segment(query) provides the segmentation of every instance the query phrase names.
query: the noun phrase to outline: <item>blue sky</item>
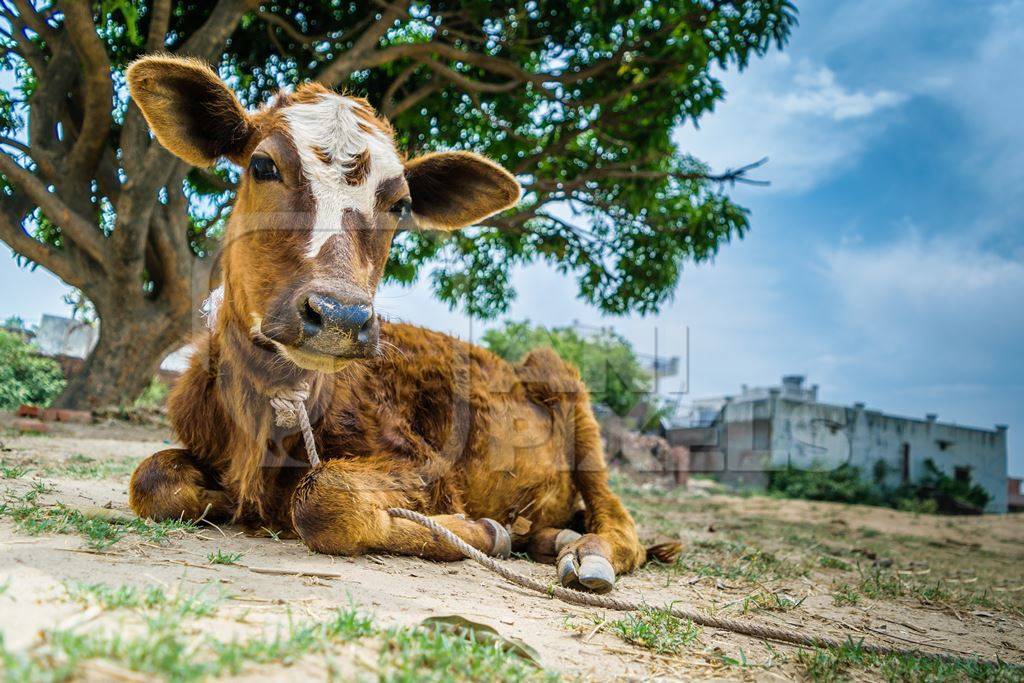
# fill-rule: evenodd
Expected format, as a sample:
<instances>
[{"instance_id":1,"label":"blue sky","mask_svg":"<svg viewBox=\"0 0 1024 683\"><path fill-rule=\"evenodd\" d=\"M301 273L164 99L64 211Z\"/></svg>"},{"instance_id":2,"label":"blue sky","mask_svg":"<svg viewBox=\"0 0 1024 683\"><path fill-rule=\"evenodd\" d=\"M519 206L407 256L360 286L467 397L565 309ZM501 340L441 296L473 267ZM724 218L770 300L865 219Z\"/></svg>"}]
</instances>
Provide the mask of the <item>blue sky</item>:
<instances>
[{"instance_id":1,"label":"blue sky","mask_svg":"<svg viewBox=\"0 0 1024 683\"><path fill-rule=\"evenodd\" d=\"M687 268L673 301L659 316L606 318L574 299L575 283L540 265L517 272L518 298L508 316L552 324L580 322L615 326L642 351L652 351L656 328L661 352L682 354L686 330L690 330L691 397L736 393L740 384L769 384L785 373L802 373L820 386L823 399L844 404L863 400L871 408L918 417L933 411L942 420L979 426L1010 425L1010 473L1024 474L1024 137L1019 129L1024 116L1024 1L889 0L878 2L800 1L800 25L786 50L751 65L745 72L721 74L729 95L698 130L686 125L676 133L679 146L721 169L769 156L771 162L756 174L773 182L769 188L739 187L732 194L751 210L752 230L744 240L725 246L713 264ZM42 312L65 312L62 285L47 273L19 271L8 258L0 258L0 316L19 314L34 322ZM476 338L482 327L432 300L423 284L410 289L385 288L377 304L392 316Z\"/></svg>"}]
</instances>

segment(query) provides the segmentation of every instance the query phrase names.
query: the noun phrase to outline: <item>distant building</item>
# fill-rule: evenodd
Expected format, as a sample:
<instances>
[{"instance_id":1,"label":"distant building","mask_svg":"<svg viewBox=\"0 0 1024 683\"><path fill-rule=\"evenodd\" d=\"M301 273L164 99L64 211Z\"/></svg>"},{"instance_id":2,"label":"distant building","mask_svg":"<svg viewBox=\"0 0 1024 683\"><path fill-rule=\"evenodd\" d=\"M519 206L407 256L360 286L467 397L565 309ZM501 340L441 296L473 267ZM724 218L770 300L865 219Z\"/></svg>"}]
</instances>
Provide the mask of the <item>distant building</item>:
<instances>
[{"instance_id":1,"label":"distant building","mask_svg":"<svg viewBox=\"0 0 1024 683\"><path fill-rule=\"evenodd\" d=\"M983 487L990 496L987 512L1006 512L1008 506L1007 427L1001 424L990 430L939 422L935 415L927 415L924 420L888 415L859 403L847 407L819 402L817 385L806 387L802 375L784 376L780 387L742 388L740 395L694 401L689 414L665 430L670 444L690 447L690 472L714 473L725 482L754 487L766 486L770 470L790 466L800 468L822 467L833 468L845 463L859 467L864 476L873 477L879 461L884 462L888 484L917 481L928 458L951 477L967 478Z\"/></svg>"},{"instance_id":2,"label":"distant building","mask_svg":"<svg viewBox=\"0 0 1024 683\"><path fill-rule=\"evenodd\" d=\"M44 314L39 325L35 330L34 343L42 354L50 357L66 356L74 358L86 358L97 342L99 331L98 326L74 319Z\"/></svg>"},{"instance_id":3,"label":"distant building","mask_svg":"<svg viewBox=\"0 0 1024 683\"><path fill-rule=\"evenodd\" d=\"M93 324L69 318L47 314L43 314L40 322L34 331L22 331L26 337L38 350L40 354L53 358L59 362L65 375L69 377L81 369L86 359L98 342L100 329L99 323ZM158 374L163 381L172 382L188 365L189 358L193 350L191 346L184 346L166 357L162 362Z\"/></svg>"},{"instance_id":4,"label":"distant building","mask_svg":"<svg viewBox=\"0 0 1024 683\"><path fill-rule=\"evenodd\" d=\"M1022 489L1022 480L1019 478L1009 478L1007 495L1008 509L1011 512L1024 512L1024 489Z\"/></svg>"}]
</instances>

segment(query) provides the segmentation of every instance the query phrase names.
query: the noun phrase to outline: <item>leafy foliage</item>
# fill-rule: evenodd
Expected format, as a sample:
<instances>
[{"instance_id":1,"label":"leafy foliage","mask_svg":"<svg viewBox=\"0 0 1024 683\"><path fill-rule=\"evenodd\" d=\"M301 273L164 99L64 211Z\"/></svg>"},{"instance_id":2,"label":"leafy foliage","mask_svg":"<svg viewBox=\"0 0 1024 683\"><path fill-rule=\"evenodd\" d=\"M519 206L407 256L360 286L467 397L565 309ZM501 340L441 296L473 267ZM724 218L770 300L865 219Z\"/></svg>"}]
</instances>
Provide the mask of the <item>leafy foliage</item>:
<instances>
[{"instance_id":1,"label":"leafy foliage","mask_svg":"<svg viewBox=\"0 0 1024 683\"><path fill-rule=\"evenodd\" d=\"M970 478L960 480L950 477L937 468L933 460L927 458L924 462L924 473L917 486L910 490L905 498L913 497L920 501L934 500L940 511L952 513L976 512L984 509L990 500L989 494L979 485L971 483Z\"/></svg>"},{"instance_id":2,"label":"leafy foliage","mask_svg":"<svg viewBox=\"0 0 1024 683\"><path fill-rule=\"evenodd\" d=\"M0 331L0 410L14 410L21 404L26 404L46 406L60 393L64 386L65 380L59 365L51 359L39 356L27 342L14 334Z\"/></svg>"},{"instance_id":3,"label":"leafy foliage","mask_svg":"<svg viewBox=\"0 0 1024 683\"><path fill-rule=\"evenodd\" d=\"M533 325L527 321L518 322L506 321L503 327L491 329L484 333L482 341L488 349L510 362L518 362L533 349L551 347L559 356L579 369L593 401L604 404L618 415L625 415L652 389L651 376L641 365L628 341L611 330L603 329L592 335L584 335L572 327L547 328Z\"/></svg>"},{"instance_id":4,"label":"leafy foliage","mask_svg":"<svg viewBox=\"0 0 1024 683\"><path fill-rule=\"evenodd\" d=\"M516 266L544 260L576 278L581 298L607 312L654 312L673 293L685 261L702 262L749 228L747 211L731 201L703 163L680 151L671 134L679 124L706 116L726 94L712 67L745 68L749 60L785 43L797 19L791 0L686 1L674 4L632 0L595 6L587 0L556 3L549 0L521 0L413 3L406 12L368 0L332 4L307 0L272 0L241 17L217 64L248 106L262 105L279 87L315 77L367 98L393 119L403 148L413 155L437 149L471 149L487 154L515 172L526 187L521 208L448 240L416 231L401 235L386 275L393 281L409 284L428 271L436 295L476 316L492 317L506 310L514 296L509 272ZM115 73L115 126L122 125L127 108L122 69L146 50L145 39L153 19L152 3L121 0L94 3L94 19ZM185 183L191 215L190 244L197 255L208 254L233 193L234 172L223 168L203 178L191 172ZM217 2L175 0L163 47L175 52L213 17ZM22 113L38 77L12 41L4 39L5 58L18 69L21 98L0 100L0 128L20 132L26 127ZM65 28L60 13L47 12L45 1L40 8L56 32ZM59 229L37 235L50 244L61 240Z\"/></svg>"},{"instance_id":5,"label":"leafy foliage","mask_svg":"<svg viewBox=\"0 0 1024 683\"><path fill-rule=\"evenodd\" d=\"M144 391L134 402L133 407L137 409L159 409L165 405L169 391L168 385L155 376Z\"/></svg>"},{"instance_id":6,"label":"leafy foliage","mask_svg":"<svg viewBox=\"0 0 1024 683\"><path fill-rule=\"evenodd\" d=\"M989 502L990 496L980 485L972 484L969 479L960 481L940 471L931 458L923 462L924 472L917 482L908 482L894 488L884 485L885 469L876 463L873 482L863 478L858 467L845 464L832 470L787 468L770 472L769 491L784 497L847 503L885 506L917 512L938 512L950 514L980 513Z\"/></svg>"}]
</instances>

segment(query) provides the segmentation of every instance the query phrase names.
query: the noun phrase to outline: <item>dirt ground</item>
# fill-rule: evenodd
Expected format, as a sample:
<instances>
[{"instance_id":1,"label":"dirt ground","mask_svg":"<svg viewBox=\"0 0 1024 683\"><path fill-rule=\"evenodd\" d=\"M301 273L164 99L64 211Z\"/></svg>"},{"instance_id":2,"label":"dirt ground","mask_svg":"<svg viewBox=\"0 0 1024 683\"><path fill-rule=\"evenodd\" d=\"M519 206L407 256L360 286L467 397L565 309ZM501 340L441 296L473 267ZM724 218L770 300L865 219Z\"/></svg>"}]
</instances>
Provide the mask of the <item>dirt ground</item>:
<instances>
[{"instance_id":1,"label":"dirt ground","mask_svg":"<svg viewBox=\"0 0 1024 683\"><path fill-rule=\"evenodd\" d=\"M653 637L646 648L622 615L572 606L516 588L470 562L440 564L403 556L333 557L310 553L299 541L247 537L234 528L206 524L155 529L125 524L116 511L127 511L127 482L135 462L169 443L164 430L113 422L89 427L57 425L47 436L17 435L8 416L0 419L0 628L4 666L38 678L69 676L89 680L153 680L147 671L172 678L189 678L178 667L211 645L226 664L215 671L248 680L276 680L293 676L402 679L391 638L429 616L456 614L494 626L502 635L521 639L539 652L544 674L574 679L687 679L902 678L899 666L836 660L711 629L693 630L680 648ZM705 481L672 491L617 476L616 483L648 541L682 538L687 548L677 565L648 567L620 579L615 595L657 607L671 604L818 633L906 647L931 647L1010 662L1024 662L1024 516L957 518L910 514L879 508L720 495ZM353 606L371 618L375 636L289 642L295 651L239 649L238 643L294 629L295 622L319 623ZM438 680L478 675L428 657L416 665ZM151 637L160 608L174 605L173 636ZM554 568L513 558L516 570L553 582ZM109 509L115 524L91 523L70 511ZM173 666L154 659L156 651L175 645ZM981 673L958 669L947 674L954 679ZM1000 669L1003 679L1017 679L1020 671ZM189 595L213 606L196 609Z\"/></svg>"}]
</instances>

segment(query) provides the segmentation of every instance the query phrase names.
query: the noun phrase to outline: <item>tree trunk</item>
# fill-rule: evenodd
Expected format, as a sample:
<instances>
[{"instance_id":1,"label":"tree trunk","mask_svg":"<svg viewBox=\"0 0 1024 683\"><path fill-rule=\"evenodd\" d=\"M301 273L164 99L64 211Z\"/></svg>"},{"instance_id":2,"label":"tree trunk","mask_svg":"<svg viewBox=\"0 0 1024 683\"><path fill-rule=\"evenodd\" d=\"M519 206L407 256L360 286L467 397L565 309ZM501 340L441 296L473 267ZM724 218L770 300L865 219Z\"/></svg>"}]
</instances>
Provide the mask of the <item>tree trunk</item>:
<instances>
[{"instance_id":1,"label":"tree trunk","mask_svg":"<svg viewBox=\"0 0 1024 683\"><path fill-rule=\"evenodd\" d=\"M164 307L147 301L141 308L121 309L115 314L101 315L100 339L81 371L70 377L65 389L54 403L55 407L79 409L93 409L130 404L141 393L156 374L162 361L180 342L188 331L189 318L176 320L165 312Z\"/></svg>"}]
</instances>

